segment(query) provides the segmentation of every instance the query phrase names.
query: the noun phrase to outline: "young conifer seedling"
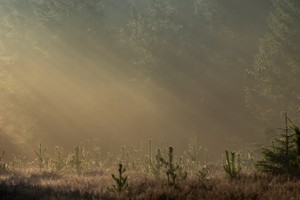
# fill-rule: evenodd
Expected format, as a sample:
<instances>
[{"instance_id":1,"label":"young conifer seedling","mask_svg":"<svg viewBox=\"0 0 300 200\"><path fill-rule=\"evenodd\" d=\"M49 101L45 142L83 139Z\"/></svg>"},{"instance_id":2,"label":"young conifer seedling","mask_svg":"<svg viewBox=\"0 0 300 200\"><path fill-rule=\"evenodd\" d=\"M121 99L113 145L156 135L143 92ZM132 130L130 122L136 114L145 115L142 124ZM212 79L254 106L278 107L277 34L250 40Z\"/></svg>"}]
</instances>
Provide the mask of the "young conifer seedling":
<instances>
[{"instance_id":1,"label":"young conifer seedling","mask_svg":"<svg viewBox=\"0 0 300 200\"><path fill-rule=\"evenodd\" d=\"M210 174L210 173L207 167L205 166L207 165L203 165L198 171L196 174L198 176L198 180L201 181L207 180Z\"/></svg>"},{"instance_id":2,"label":"young conifer seedling","mask_svg":"<svg viewBox=\"0 0 300 200\"><path fill-rule=\"evenodd\" d=\"M173 159L174 161L173 150L174 150L172 146L169 147L168 155L168 159L164 159L163 157L160 157L160 160L164 165L166 169L166 172L168 183L171 186L175 186L176 181L177 177L178 170L180 170L180 168L178 164L174 164Z\"/></svg>"},{"instance_id":3,"label":"young conifer seedling","mask_svg":"<svg viewBox=\"0 0 300 200\"><path fill-rule=\"evenodd\" d=\"M5 152L4 149L0 154L0 174L2 172L6 172L8 168L8 165L6 163L2 163L1 161L4 156Z\"/></svg>"},{"instance_id":4,"label":"young conifer seedling","mask_svg":"<svg viewBox=\"0 0 300 200\"><path fill-rule=\"evenodd\" d=\"M55 149L55 158L56 159L52 160L53 166L54 164L54 169L57 171L59 171L63 169L65 164L64 161L63 157L62 156L62 147L60 147L56 146Z\"/></svg>"},{"instance_id":5,"label":"young conifer seedling","mask_svg":"<svg viewBox=\"0 0 300 200\"><path fill-rule=\"evenodd\" d=\"M124 174L126 170L122 163L120 163L118 167L118 176L117 176L114 174L111 175L114 180L116 184L109 188L110 191L115 192L116 192L120 193L127 189L128 185L127 178L129 177L125 176L124 175Z\"/></svg>"},{"instance_id":6,"label":"young conifer seedling","mask_svg":"<svg viewBox=\"0 0 300 200\"><path fill-rule=\"evenodd\" d=\"M147 162L148 171L149 171L153 174L156 179L160 179L161 169L163 165L162 161L161 163L162 154L160 149L158 149L157 152L156 156L155 154L155 159L150 158L152 157L147 157L146 163Z\"/></svg>"},{"instance_id":7,"label":"young conifer seedling","mask_svg":"<svg viewBox=\"0 0 300 200\"><path fill-rule=\"evenodd\" d=\"M75 148L74 146L74 154L73 154L70 162L71 164L75 169L78 175L82 174L81 173L82 168L83 154L83 148L80 148L80 146L76 146Z\"/></svg>"},{"instance_id":8,"label":"young conifer seedling","mask_svg":"<svg viewBox=\"0 0 300 200\"><path fill-rule=\"evenodd\" d=\"M40 148L36 151L35 149L34 152L35 152L37 156L38 164L40 171L42 171L42 170L47 163L46 152L47 148L42 148L42 144L40 142L39 147Z\"/></svg>"},{"instance_id":9,"label":"young conifer seedling","mask_svg":"<svg viewBox=\"0 0 300 200\"><path fill-rule=\"evenodd\" d=\"M226 149L225 154L225 165L223 165L223 167L226 173L231 179L235 178L239 175L241 170L240 161L240 157L239 153L233 152L229 153Z\"/></svg>"}]
</instances>

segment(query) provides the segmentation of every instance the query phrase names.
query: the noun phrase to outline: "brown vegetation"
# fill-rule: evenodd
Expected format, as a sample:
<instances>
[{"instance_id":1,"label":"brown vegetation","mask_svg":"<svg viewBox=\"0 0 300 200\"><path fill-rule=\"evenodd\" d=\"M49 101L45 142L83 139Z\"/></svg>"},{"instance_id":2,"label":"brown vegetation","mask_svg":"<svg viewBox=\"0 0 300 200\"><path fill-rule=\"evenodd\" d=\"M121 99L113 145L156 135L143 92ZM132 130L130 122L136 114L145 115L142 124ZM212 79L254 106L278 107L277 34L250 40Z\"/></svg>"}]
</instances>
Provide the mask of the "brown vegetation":
<instances>
[{"instance_id":1,"label":"brown vegetation","mask_svg":"<svg viewBox=\"0 0 300 200\"><path fill-rule=\"evenodd\" d=\"M146 173L129 171L128 176L129 185L126 191L119 193L115 193L108 190L108 187L112 185L113 181L110 176L110 170L99 172L87 173L82 175L62 174L47 172L23 171L7 173L1 176L0 189L0 193L1 199L137 199L170 199L242 199L298 199L300 195L300 182L299 180L282 176L274 177L261 174L252 174L244 175L236 179L230 179L223 177L215 177L205 180L201 180L194 176L180 182L174 187L170 187L165 179L158 180Z\"/></svg>"}]
</instances>

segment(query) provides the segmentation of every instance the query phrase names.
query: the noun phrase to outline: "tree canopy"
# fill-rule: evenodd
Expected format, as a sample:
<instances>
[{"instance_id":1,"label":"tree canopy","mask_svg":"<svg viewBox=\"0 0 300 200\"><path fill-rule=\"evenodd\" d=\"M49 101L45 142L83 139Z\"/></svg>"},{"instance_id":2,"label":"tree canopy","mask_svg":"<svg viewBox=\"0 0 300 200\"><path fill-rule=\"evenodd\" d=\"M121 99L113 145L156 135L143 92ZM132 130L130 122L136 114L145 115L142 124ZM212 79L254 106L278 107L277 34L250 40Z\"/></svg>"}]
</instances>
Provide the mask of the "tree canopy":
<instances>
[{"instance_id":1,"label":"tree canopy","mask_svg":"<svg viewBox=\"0 0 300 200\"><path fill-rule=\"evenodd\" d=\"M254 109L260 118L266 121L272 122L278 115L282 111L287 111L291 117L299 120L300 108L300 85L298 84L300 75L300 20L300 2L296 0L287 0L281 1L277 0L273 0L273 8L268 22L269 28L269 33L261 40L258 53L256 56L253 68L249 69L248 74L252 77L255 82L247 89L247 97L248 102Z\"/></svg>"}]
</instances>

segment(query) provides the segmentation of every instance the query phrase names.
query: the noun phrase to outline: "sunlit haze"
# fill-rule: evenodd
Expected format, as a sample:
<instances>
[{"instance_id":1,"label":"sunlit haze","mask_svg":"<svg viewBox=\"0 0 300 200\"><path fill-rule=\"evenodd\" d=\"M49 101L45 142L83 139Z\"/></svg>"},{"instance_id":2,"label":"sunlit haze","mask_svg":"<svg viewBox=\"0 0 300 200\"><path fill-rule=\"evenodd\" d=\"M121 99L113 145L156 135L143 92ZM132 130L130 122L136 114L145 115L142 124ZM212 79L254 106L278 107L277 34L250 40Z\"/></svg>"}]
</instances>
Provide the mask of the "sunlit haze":
<instances>
[{"instance_id":1,"label":"sunlit haze","mask_svg":"<svg viewBox=\"0 0 300 200\"><path fill-rule=\"evenodd\" d=\"M269 142L262 138L262 130L269 126L280 127L281 118L280 113L288 106L281 104L271 104L278 110L268 111L265 116L255 109L259 108L259 98L249 98L247 91L259 91L255 86L257 80L249 75L258 57L261 41L272 28L270 24L270 12L274 9L270 1L246 1L228 0L224 1L192 0L187 1L173 0L142 1L100 0L73 1L55 0L48 1L20 0L0 0L0 147L8 152L20 153L29 156L33 156L33 148L41 142L52 150L56 146L61 146L68 150L89 140L99 139L99 145L104 152L119 152L123 146L133 146L140 149L145 148L150 138L156 147L173 145L177 152L183 152L187 147L190 138L196 135L201 146L207 149L208 155L217 160L225 148L236 149L250 148L255 143ZM297 112L291 114L297 122L299 116ZM262 98L262 105L272 105ZM294 91L299 95L299 88ZM299 99L294 101L299 106Z\"/></svg>"}]
</instances>

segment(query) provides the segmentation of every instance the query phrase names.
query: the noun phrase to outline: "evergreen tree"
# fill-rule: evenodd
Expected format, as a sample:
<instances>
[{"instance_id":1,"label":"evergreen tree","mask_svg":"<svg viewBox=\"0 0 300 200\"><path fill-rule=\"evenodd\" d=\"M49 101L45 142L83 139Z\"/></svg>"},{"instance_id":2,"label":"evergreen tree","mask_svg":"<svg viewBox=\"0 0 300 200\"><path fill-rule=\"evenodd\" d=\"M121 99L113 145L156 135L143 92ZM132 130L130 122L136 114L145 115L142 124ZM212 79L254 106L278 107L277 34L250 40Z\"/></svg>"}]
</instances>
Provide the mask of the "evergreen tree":
<instances>
[{"instance_id":1,"label":"evergreen tree","mask_svg":"<svg viewBox=\"0 0 300 200\"><path fill-rule=\"evenodd\" d=\"M262 155L263 153L263 159L257 162L256 165L259 170L276 175L283 174L298 176L300 175L300 153L299 149L300 145L300 134L299 129L289 118L285 112L284 114L285 127L281 130L282 132L279 138L274 141L272 146L267 148L263 148Z\"/></svg>"},{"instance_id":2,"label":"evergreen tree","mask_svg":"<svg viewBox=\"0 0 300 200\"><path fill-rule=\"evenodd\" d=\"M248 73L252 78L255 81L252 86L246 89L246 100L248 101L248 105L253 107L261 119L268 121L272 121L279 111L286 110L293 118L300 115L300 87L299 83L300 71L300 6L300 0L272 0L273 4L273 8L269 20L269 32L262 40L259 49L259 53L257 54L253 68L248 71Z\"/></svg>"},{"instance_id":3,"label":"evergreen tree","mask_svg":"<svg viewBox=\"0 0 300 200\"><path fill-rule=\"evenodd\" d=\"M153 71L156 71L158 67L169 63L169 58L174 56L173 49L179 49L177 44L175 48L170 49L171 46L175 44L175 40L180 44L178 34L181 29L181 25L173 20L177 15L175 6L171 0L160 0L140 1L132 0L130 3L130 16L126 32L129 40L124 44L129 47L133 54L133 58L134 70L137 71L137 77L142 80L149 78ZM169 51L165 50L169 47Z\"/></svg>"}]
</instances>

